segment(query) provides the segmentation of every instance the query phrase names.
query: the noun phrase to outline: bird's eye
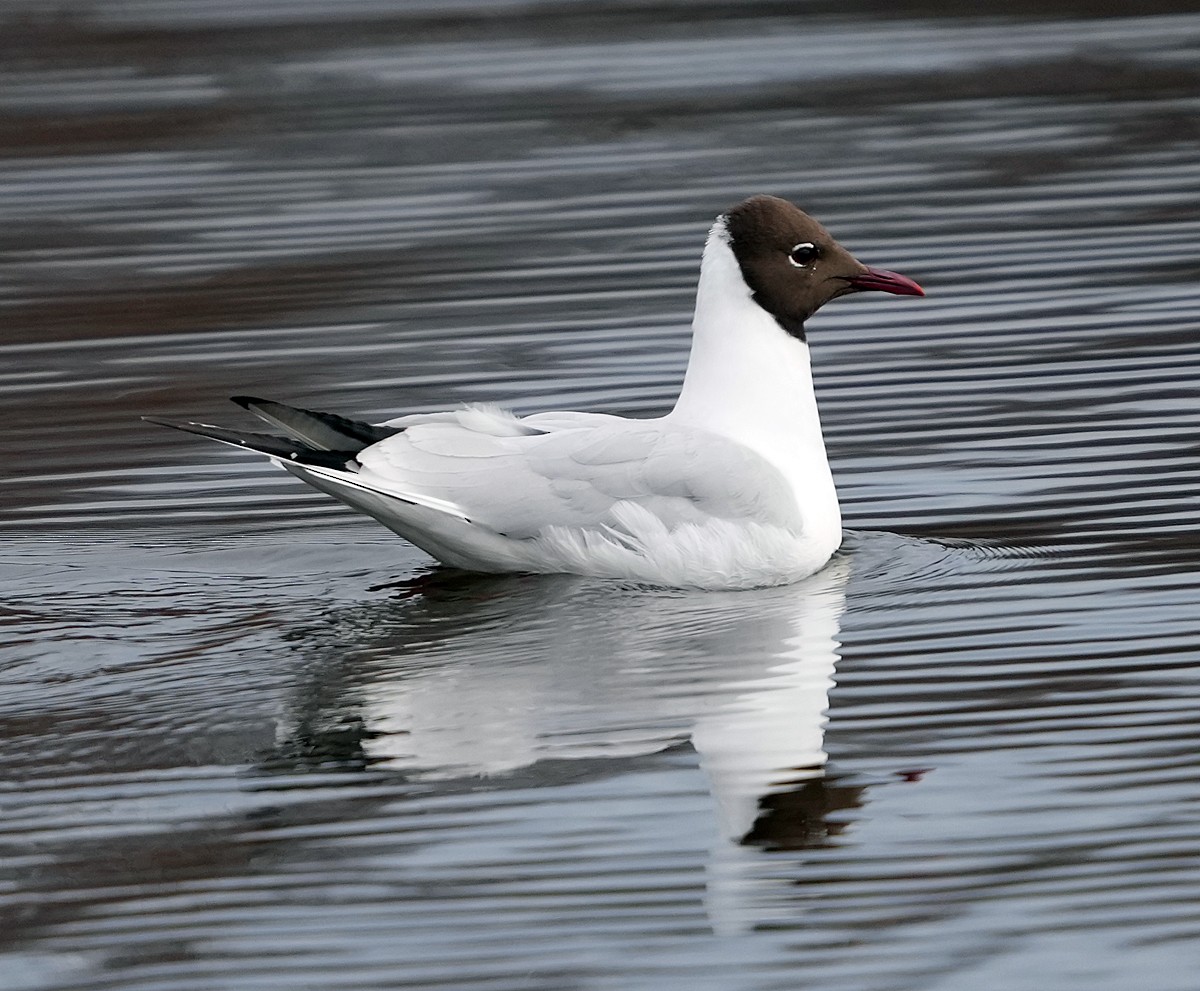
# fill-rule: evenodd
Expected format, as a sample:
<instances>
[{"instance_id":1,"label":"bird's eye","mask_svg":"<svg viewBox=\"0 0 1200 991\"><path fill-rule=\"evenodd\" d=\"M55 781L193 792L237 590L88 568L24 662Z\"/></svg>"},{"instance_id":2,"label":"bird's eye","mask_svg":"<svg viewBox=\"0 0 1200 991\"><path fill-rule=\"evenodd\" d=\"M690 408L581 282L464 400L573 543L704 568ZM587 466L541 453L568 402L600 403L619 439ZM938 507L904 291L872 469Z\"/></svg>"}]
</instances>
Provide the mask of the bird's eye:
<instances>
[{"instance_id":1,"label":"bird's eye","mask_svg":"<svg viewBox=\"0 0 1200 991\"><path fill-rule=\"evenodd\" d=\"M789 259L792 265L798 267L804 267L811 263L819 255L819 250L816 245L810 242L804 242L796 245L789 251Z\"/></svg>"}]
</instances>

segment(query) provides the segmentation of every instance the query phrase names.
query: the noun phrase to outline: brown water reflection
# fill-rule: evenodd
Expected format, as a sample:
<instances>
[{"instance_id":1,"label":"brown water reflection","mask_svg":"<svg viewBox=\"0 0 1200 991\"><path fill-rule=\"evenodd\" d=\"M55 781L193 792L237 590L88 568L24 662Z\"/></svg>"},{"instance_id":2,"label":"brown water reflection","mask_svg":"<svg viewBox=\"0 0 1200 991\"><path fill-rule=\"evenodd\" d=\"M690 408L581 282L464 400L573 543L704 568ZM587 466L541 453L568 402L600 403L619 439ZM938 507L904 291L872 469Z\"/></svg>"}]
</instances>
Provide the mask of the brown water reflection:
<instances>
[{"instance_id":1,"label":"brown water reflection","mask_svg":"<svg viewBox=\"0 0 1200 991\"><path fill-rule=\"evenodd\" d=\"M1022 3L991 14L949 3L549 4L238 3L123 0L87 5L11 0L0 13L0 448L4 460L0 712L0 989L490 988L938 988L1191 991L1200 932L1195 791L1197 531L1200 178L1200 18L1188 3ZM818 392L850 537L844 557L812 587L733 596L672 595L559 579L484 580L432 570L423 555L255 462L140 425L140 414L224 419L227 394L251 393L371 417L474 401L657 414L669 404L682 372L699 247L713 213L757 190L800 200L864 258L913 273L931 292L919 315L843 300L812 325Z\"/></svg>"}]
</instances>

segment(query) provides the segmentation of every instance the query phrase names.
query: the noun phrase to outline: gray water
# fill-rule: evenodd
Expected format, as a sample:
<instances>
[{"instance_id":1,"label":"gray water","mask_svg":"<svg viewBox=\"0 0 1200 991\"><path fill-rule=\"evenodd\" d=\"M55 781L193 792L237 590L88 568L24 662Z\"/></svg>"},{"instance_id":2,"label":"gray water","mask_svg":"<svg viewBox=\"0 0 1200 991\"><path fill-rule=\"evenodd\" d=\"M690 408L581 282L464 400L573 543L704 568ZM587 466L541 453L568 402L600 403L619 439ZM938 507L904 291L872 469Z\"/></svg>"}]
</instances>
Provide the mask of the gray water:
<instances>
[{"instance_id":1,"label":"gray water","mask_svg":"<svg viewBox=\"0 0 1200 991\"><path fill-rule=\"evenodd\" d=\"M231 991L279 989L1026 991L1195 991L1200 953L1200 633L1200 404L1195 384L1200 346L1200 14L1191 3L1018 3L991 17L948 3L439 3L116 0L48 4L9 0L0 9L0 382L3 521L0 525L0 987L5 991ZM826 571L794 587L725 594L647 590L565 577L474 577L445 571L387 532L247 455L140 423L141 413L250 425L225 397L242 392L373 419L474 401L655 415L669 409L683 370L699 251L713 215L753 191L795 198L867 263L904 272L926 285L926 301L860 296L832 304L810 326L819 396L848 535Z\"/></svg>"}]
</instances>

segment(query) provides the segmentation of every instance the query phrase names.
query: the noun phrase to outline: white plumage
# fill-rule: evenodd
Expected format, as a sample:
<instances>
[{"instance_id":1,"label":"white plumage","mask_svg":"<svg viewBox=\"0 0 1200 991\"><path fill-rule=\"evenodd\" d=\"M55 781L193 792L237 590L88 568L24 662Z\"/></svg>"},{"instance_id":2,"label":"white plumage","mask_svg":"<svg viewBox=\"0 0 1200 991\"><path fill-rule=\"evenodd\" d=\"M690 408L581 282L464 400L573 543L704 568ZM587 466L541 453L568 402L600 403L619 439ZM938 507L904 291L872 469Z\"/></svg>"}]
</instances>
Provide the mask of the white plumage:
<instances>
[{"instance_id":1,"label":"white plumage","mask_svg":"<svg viewBox=\"0 0 1200 991\"><path fill-rule=\"evenodd\" d=\"M401 417L378 427L256 400L238 400L296 440L235 433L201 425L172 424L265 453L296 476L374 518L448 565L479 571L563 572L681 587L744 588L797 581L821 568L841 543L840 513L821 431L802 320L830 298L864 287L917 295L920 288L902 277L867 269L842 250L816 222L785 202L758 196L718 219L706 242L697 294L692 351L681 393L673 410L659 419L632 419L593 413L554 411L521 418L489 405ZM795 241L826 243L827 270L786 260ZM734 216L753 236L731 233ZM751 224L738 211L766 213Z\"/></svg>"}]
</instances>

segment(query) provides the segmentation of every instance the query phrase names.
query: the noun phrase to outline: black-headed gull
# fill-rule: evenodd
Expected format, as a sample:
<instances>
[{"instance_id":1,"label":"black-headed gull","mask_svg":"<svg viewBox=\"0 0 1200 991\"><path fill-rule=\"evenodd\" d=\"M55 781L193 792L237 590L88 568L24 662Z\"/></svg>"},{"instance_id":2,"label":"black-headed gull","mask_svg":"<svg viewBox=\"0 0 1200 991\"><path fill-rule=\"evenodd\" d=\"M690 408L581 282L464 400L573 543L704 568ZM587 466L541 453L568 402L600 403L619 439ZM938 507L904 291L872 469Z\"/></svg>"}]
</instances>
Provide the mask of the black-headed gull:
<instances>
[{"instance_id":1,"label":"black-headed gull","mask_svg":"<svg viewBox=\"0 0 1200 991\"><path fill-rule=\"evenodd\" d=\"M895 273L870 269L853 258L821 225L784 199L755 195L718 217L708 236L702 259L689 362L680 395L672 411L656 419L630 419L599 413L553 411L520 418L491 405L473 405L447 412L408 415L377 425L247 397L233 400L287 434L282 436L233 431L203 424L150 420L262 453L306 482L372 517L447 565L484 572L562 572L680 587L745 588L797 581L821 569L841 543L840 511L820 427L804 324L826 301L854 292L874 289L900 295L925 295L916 282Z\"/></svg>"}]
</instances>

